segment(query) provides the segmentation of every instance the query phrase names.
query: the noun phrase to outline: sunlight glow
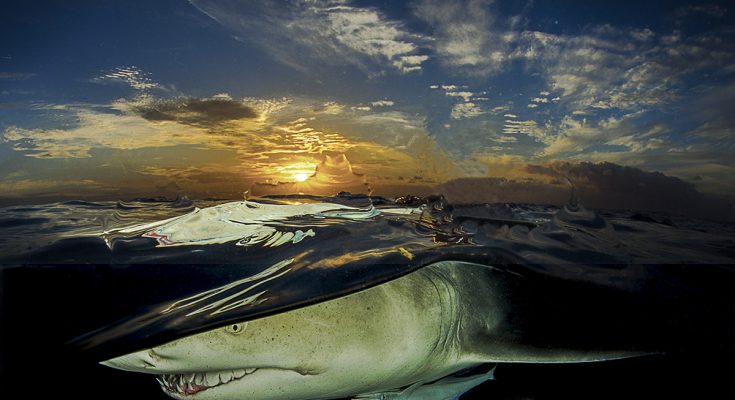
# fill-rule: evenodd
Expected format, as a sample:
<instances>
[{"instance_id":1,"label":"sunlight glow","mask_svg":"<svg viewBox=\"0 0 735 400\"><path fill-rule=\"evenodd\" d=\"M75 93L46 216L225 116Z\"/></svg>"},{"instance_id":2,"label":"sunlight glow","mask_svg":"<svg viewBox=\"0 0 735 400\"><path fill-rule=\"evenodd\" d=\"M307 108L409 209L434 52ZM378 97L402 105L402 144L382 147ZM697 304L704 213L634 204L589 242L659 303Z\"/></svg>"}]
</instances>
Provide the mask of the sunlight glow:
<instances>
[{"instance_id":1,"label":"sunlight glow","mask_svg":"<svg viewBox=\"0 0 735 400\"><path fill-rule=\"evenodd\" d=\"M294 180L298 182L302 182L309 178L309 175L305 173L299 173L294 175Z\"/></svg>"}]
</instances>

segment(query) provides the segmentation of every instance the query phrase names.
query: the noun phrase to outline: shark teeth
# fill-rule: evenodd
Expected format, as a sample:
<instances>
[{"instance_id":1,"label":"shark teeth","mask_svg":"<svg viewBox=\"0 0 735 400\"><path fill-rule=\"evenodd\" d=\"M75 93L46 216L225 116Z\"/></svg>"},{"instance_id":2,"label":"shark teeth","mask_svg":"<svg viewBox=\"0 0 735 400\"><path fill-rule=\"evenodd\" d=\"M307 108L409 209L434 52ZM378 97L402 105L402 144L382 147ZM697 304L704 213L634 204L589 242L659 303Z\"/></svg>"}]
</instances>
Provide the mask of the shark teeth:
<instances>
[{"instance_id":1,"label":"shark teeth","mask_svg":"<svg viewBox=\"0 0 735 400\"><path fill-rule=\"evenodd\" d=\"M183 396L189 396L217 386L223 385L235 380L238 380L257 371L257 368L248 368L244 369L240 369L210 372L179 374L169 374L159 375L156 379L163 390Z\"/></svg>"}]
</instances>

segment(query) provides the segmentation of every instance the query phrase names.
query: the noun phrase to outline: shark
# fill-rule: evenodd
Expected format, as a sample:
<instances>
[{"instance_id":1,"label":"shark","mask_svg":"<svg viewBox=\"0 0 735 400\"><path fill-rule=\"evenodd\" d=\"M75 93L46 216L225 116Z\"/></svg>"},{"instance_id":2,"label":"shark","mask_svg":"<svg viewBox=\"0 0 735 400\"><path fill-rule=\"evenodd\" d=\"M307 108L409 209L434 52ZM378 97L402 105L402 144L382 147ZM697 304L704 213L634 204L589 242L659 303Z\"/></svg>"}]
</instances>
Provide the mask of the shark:
<instances>
[{"instance_id":1,"label":"shark","mask_svg":"<svg viewBox=\"0 0 735 400\"><path fill-rule=\"evenodd\" d=\"M506 363L586 363L649 355L651 350L609 340L608 336L595 337L585 326L597 322L587 320L584 314L562 302L553 308L554 298L533 280L503 268L459 260L443 260L431 264L394 279L344 296L254 319L230 322L222 326L178 338L162 344L101 361L104 366L155 376L164 392L174 399L221 400L250 399L276 400L297 399L456 399L473 387L494 378L494 366ZM613 320L610 326L621 325Z\"/></svg>"}]
</instances>

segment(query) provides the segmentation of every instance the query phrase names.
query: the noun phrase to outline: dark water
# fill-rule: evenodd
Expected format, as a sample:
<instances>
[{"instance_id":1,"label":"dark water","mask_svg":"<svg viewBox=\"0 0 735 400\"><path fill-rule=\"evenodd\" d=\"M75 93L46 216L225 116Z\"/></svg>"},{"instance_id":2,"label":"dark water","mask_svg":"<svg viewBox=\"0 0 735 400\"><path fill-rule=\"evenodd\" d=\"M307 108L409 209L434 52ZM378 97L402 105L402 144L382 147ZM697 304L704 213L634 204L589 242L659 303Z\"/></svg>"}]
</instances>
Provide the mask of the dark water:
<instances>
[{"instance_id":1,"label":"dark water","mask_svg":"<svg viewBox=\"0 0 735 400\"><path fill-rule=\"evenodd\" d=\"M538 343L594 346L603 342L656 351L662 355L603 363L568 365L499 365L495 380L472 390L462 398L603 398L638 397L701 398L720 391L735 394L733 317L735 313L735 225L636 211L590 211L579 205L563 207L515 204L449 205L441 198L403 198L396 201L358 196L323 198L286 196L242 202L143 199L129 202L67 202L43 205L0 208L0 262L2 266L2 387L25 388L36 396L46 397L67 394L74 398L166 398L151 377L99 367L98 361L237 320L253 318L320 301L392 279L438 260L465 260L494 266L525 277L535 285L516 302L533 320L519 322ZM198 305L188 304L161 317L161 309L174 301L260 273L286 260L291 270L280 278L262 282L268 299L257 304L224 305L218 316L184 317ZM318 203L339 204L338 208L320 209Z\"/></svg>"}]
</instances>

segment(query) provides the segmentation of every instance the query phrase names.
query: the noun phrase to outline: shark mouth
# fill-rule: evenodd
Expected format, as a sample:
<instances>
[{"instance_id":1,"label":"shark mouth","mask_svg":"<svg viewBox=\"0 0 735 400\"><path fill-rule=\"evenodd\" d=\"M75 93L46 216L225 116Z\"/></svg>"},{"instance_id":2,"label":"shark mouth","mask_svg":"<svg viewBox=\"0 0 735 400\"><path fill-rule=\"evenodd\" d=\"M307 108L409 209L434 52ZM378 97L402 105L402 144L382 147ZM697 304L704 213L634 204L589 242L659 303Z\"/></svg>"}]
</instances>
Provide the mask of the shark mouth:
<instances>
[{"instance_id":1,"label":"shark mouth","mask_svg":"<svg viewBox=\"0 0 735 400\"><path fill-rule=\"evenodd\" d=\"M175 374L169 374L159 375L156 379L159 383L164 391L168 393L180 396L190 396L209 389L226 384L232 381L238 380L257 371L255 367L254 368L240 369L226 371L220 371L201 373Z\"/></svg>"}]
</instances>

